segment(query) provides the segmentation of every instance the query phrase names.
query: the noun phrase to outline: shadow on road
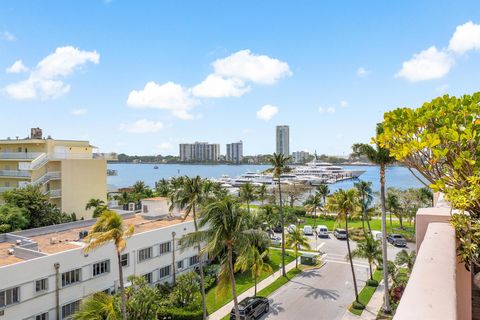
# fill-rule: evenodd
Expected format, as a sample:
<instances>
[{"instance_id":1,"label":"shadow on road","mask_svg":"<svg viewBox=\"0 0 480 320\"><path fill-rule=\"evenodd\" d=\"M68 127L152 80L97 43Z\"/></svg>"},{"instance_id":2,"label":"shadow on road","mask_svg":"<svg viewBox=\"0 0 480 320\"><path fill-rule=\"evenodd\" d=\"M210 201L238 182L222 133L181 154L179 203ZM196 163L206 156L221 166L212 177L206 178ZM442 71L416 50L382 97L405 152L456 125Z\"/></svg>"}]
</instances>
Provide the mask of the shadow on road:
<instances>
[{"instance_id":1,"label":"shadow on road","mask_svg":"<svg viewBox=\"0 0 480 320\"><path fill-rule=\"evenodd\" d=\"M275 304L272 299L269 299L270 305L270 309L268 314L277 315L285 311L285 310L282 306L282 304L277 302Z\"/></svg>"}]
</instances>

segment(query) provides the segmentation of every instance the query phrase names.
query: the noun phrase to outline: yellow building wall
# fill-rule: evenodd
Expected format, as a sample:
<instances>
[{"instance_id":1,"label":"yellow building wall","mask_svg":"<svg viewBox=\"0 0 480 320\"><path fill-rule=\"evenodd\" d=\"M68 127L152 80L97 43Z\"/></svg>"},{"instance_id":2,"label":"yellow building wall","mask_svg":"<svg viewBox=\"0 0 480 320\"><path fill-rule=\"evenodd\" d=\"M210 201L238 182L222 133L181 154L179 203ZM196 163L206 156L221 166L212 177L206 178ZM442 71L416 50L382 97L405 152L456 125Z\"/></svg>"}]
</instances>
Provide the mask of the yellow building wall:
<instances>
[{"instance_id":1,"label":"yellow building wall","mask_svg":"<svg viewBox=\"0 0 480 320\"><path fill-rule=\"evenodd\" d=\"M85 205L91 198L97 198L107 202L106 168L107 169L106 161L102 159L91 159L85 160L73 159L61 160L61 170L62 174L61 185L62 194L61 205L61 210L69 214L75 212L78 218L84 217L86 219L92 217L92 209L88 213L85 209Z\"/></svg>"}]
</instances>

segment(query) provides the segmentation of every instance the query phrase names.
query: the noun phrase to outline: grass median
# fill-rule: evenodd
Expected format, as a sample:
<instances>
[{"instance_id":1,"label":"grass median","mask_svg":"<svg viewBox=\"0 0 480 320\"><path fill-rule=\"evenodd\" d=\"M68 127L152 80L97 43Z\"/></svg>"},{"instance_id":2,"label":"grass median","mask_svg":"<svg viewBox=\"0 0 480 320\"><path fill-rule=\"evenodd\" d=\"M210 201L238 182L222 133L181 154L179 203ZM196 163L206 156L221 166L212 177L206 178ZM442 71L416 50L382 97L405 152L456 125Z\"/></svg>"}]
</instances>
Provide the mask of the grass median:
<instances>
[{"instance_id":1,"label":"grass median","mask_svg":"<svg viewBox=\"0 0 480 320\"><path fill-rule=\"evenodd\" d=\"M364 306L366 307L377 288L376 286L370 286L368 285L363 288L359 294L358 298L360 303ZM359 316L362 314L363 310L358 309L354 308L353 304L349 307L349 311L354 314ZM373 275L373 279L377 281L378 282L380 282L382 278L382 272L378 270L376 270Z\"/></svg>"}]
</instances>

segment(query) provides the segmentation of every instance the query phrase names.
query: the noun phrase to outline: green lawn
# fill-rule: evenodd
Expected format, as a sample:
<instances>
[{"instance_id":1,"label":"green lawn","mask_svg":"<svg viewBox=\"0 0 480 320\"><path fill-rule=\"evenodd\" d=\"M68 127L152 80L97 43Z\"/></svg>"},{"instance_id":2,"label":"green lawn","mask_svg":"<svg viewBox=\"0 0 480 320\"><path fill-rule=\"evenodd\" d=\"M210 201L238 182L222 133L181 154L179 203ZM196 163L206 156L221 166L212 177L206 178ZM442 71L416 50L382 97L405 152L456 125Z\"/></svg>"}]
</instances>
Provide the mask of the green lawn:
<instances>
[{"instance_id":1,"label":"green lawn","mask_svg":"<svg viewBox=\"0 0 480 320\"><path fill-rule=\"evenodd\" d=\"M367 305L375 291L377 287L365 286L359 294L359 301L365 306ZM383 272L376 270L373 275L374 280L380 282L382 278L382 273ZM350 306L349 311L359 316L362 314L363 310L353 309L355 308L351 307Z\"/></svg>"},{"instance_id":2,"label":"green lawn","mask_svg":"<svg viewBox=\"0 0 480 320\"><path fill-rule=\"evenodd\" d=\"M216 296L216 286L213 286L206 294L206 301L208 313L210 314L214 312L220 308L233 299L232 293L230 289L224 297ZM245 273L237 273L235 276L236 282L237 294L239 295L254 285L254 281L252 277L250 271ZM269 263L274 271L280 270L281 258L281 250L270 250L269 255L270 258ZM286 252L285 261L286 264L294 260L294 254L290 252ZM259 282L272 274L264 272L257 280Z\"/></svg>"}]
</instances>

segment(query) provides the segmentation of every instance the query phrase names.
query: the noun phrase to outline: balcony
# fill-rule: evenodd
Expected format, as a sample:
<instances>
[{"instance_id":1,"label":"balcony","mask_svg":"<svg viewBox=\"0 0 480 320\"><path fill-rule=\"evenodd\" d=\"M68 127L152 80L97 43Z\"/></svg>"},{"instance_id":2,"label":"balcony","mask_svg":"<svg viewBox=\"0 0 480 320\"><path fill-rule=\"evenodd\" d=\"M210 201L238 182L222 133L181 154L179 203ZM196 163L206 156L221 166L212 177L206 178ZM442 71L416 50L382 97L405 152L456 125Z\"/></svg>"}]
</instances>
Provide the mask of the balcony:
<instances>
[{"instance_id":1,"label":"balcony","mask_svg":"<svg viewBox=\"0 0 480 320\"><path fill-rule=\"evenodd\" d=\"M7 178L14 178L25 179L29 179L31 176L29 171L19 170L0 170L0 177Z\"/></svg>"},{"instance_id":2,"label":"balcony","mask_svg":"<svg viewBox=\"0 0 480 320\"><path fill-rule=\"evenodd\" d=\"M93 159L102 159L110 161L117 161L118 159L117 154L115 153L93 153Z\"/></svg>"},{"instance_id":3,"label":"balcony","mask_svg":"<svg viewBox=\"0 0 480 320\"><path fill-rule=\"evenodd\" d=\"M0 187L0 194L6 191L14 189L14 187Z\"/></svg>"},{"instance_id":4,"label":"balcony","mask_svg":"<svg viewBox=\"0 0 480 320\"><path fill-rule=\"evenodd\" d=\"M36 152L0 152L0 160L32 160L42 155L42 153Z\"/></svg>"},{"instance_id":5,"label":"balcony","mask_svg":"<svg viewBox=\"0 0 480 320\"><path fill-rule=\"evenodd\" d=\"M53 189L55 190L51 190L47 191L47 195L48 194L50 198L57 198L61 197L61 190L59 189Z\"/></svg>"}]
</instances>

